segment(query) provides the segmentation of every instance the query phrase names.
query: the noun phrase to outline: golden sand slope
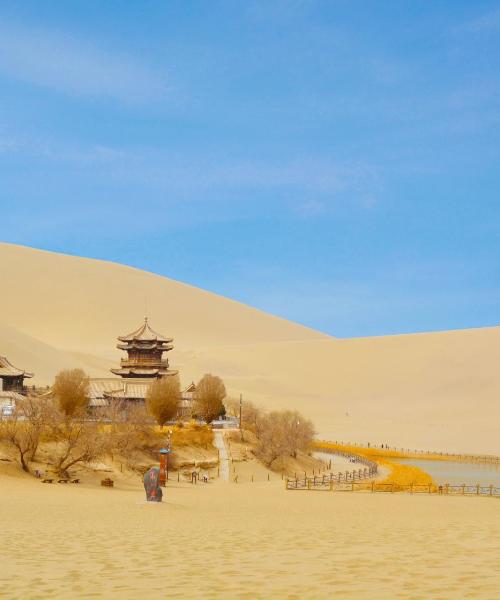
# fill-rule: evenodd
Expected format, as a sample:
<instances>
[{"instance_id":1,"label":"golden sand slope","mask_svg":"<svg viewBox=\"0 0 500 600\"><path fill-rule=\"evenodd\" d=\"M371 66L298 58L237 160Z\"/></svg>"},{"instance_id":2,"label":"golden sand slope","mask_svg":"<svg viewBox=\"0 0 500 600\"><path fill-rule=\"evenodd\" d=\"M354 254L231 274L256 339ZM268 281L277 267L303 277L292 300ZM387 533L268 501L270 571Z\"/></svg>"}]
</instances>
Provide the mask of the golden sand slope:
<instances>
[{"instance_id":1,"label":"golden sand slope","mask_svg":"<svg viewBox=\"0 0 500 600\"><path fill-rule=\"evenodd\" d=\"M174 485L168 488L165 504L146 504L138 484L125 490L41 484L33 479L3 476L0 518L0 595L1 599L34 598L52 599L83 598L134 600L141 597L291 599L353 598L370 600L391 598L496 599L500 582L498 560L500 533L500 502L496 499L317 492L286 492L280 483Z\"/></svg>"},{"instance_id":2,"label":"golden sand slope","mask_svg":"<svg viewBox=\"0 0 500 600\"><path fill-rule=\"evenodd\" d=\"M347 340L339 340L204 291L155 275L116 264L50 253L0 243L0 354L7 354L15 364L36 372L38 383L49 383L58 370L70 364L83 365L93 376L109 375L109 368L117 363L121 354L114 348L116 336L130 331L140 323L147 298L152 325L161 332L176 338L171 360L186 383L210 371L224 376L230 392L272 407L293 407L303 411L315 421L320 436L326 439L383 443L395 446L465 452L500 453L500 328Z\"/></svg>"}]
</instances>

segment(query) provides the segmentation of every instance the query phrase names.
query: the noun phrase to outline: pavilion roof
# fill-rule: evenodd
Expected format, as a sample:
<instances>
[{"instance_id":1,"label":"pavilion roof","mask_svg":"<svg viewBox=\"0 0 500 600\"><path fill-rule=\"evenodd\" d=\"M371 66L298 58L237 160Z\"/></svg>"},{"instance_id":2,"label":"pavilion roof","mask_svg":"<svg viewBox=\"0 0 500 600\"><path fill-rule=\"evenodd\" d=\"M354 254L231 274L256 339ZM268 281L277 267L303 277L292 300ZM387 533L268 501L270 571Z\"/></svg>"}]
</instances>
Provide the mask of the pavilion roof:
<instances>
[{"instance_id":1,"label":"pavilion roof","mask_svg":"<svg viewBox=\"0 0 500 600\"><path fill-rule=\"evenodd\" d=\"M123 342L144 341L171 342L173 341L173 338L168 338L154 331L150 326L146 317L143 324L139 328L125 336L119 336L118 339Z\"/></svg>"},{"instance_id":2,"label":"pavilion roof","mask_svg":"<svg viewBox=\"0 0 500 600\"><path fill-rule=\"evenodd\" d=\"M5 376L10 377L22 376L28 378L33 377L33 373L30 373L15 367L9 362L7 358L0 356L0 378Z\"/></svg>"}]
</instances>

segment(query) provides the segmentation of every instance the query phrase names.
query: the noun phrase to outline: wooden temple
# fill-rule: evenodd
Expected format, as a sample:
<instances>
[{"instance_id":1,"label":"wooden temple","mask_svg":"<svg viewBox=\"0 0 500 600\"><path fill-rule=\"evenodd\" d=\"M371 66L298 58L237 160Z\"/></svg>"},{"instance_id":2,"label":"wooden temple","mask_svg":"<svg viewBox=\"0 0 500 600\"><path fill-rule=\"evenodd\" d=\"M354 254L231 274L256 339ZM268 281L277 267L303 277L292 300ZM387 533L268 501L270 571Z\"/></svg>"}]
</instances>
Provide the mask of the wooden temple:
<instances>
[{"instance_id":1,"label":"wooden temple","mask_svg":"<svg viewBox=\"0 0 500 600\"><path fill-rule=\"evenodd\" d=\"M154 331L150 326L146 317L143 324L139 328L127 335L118 337L119 342L116 348L126 351L128 356L121 360L120 368L111 369L112 373L123 378L160 378L166 376L176 375L177 371L169 369L169 363L167 358L163 358L163 354L173 349L173 338L168 338Z\"/></svg>"},{"instance_id":2,"label":"wooden temple","mask_svg":"<svg viewBox=\"0 0 500 600\"><path fill-rule=\"evenodd\" d=\"M119 367L110 369L112 373L119 377L111 378L90 378L90 406L95 409L118 404L125 408L129 405L144 403L150 386L156 379L176 375L179 371L170 369L168 359L163 355L173 349L173 339L165 336L153 330L146 317L140 327L127 335L119 336L117 348L127 353L126 358L122 358ZM186 395L182 394L180 399L179 412L188 415L188 409L192 404L191 393Z\"/></svg>"},{"instance_id":3,"label":"wooden temple","mask_svg":"<svg viewBox=\"0 0 500 600\"><path fill-rule=\"evenodd\" d=\"M4 357L0 356L0 378L2 382L1 390L21 393L24 391L24 379L33 377L33 374L15 367Z\"/></svg>"}]
</instances>

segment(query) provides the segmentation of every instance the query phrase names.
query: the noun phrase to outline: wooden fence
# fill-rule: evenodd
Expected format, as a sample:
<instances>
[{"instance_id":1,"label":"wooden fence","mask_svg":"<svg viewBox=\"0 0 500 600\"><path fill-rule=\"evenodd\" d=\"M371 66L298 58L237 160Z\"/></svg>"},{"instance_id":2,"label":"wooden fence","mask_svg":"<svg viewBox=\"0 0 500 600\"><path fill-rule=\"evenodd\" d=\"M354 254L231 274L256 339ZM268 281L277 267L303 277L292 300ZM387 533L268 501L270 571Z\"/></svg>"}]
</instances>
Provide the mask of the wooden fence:
<instances>
[{"instance_id":1,"label":"wooden fence","mask_svg":"<svg viewBox=\"0 0 500 600\"><path fill-rule=\"evenodd\" d=\"M366 467L349 471L312 476L307 476L299 478L286 478L286 489L317 489L332 490L341 485L351 485L355 482L360 482L376 475L377 471L377 464L373 467Z\"/></svg>"},{"instance_id":2,"label":"wooden fence","mask_svg":"<svg viewBox=\"0 0 500 600\"><path fill-rule=\"evenodd\" d=\"M390 483L379 483L375 481L359 481L370 477L366 474L367 468L358 477L354 476L355 471L352 472L353 476L349 479L346 475L339 473L337 477L333 475L320 477L286 478L286 490L334 491L345 492L354 492L359 491L375 493L377 492L388 493L403 492L413 494L419 493L444 495L449 496L456 495L500 497L500 487L466 484L456 485L446 484L442 485L428 484L409 484L405 485Z\"/></svg>"}]
</instances>

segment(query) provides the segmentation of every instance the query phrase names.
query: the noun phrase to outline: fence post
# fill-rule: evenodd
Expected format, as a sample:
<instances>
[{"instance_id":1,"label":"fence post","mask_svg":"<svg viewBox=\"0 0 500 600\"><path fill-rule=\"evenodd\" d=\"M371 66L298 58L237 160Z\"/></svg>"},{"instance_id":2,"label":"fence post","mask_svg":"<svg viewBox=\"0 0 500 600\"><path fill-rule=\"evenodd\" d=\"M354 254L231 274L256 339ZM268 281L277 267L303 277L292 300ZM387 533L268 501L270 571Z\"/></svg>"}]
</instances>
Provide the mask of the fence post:
<instances>
[{"instance_id":1,"label":"fence post","mask_svg":"<svg viewBox=\"0 0 500 600\"><path fill-rule=\"evenodd\" d=\"M448 482L445 486L445 492L448 496L449 493L449 489L450 485Z\"/></svg>"},{"instance_id":2,"label":"fence post","mask_svg":"<svg viewBox=\"0 0 500 600\"><path fill-rule=\"evenodd\" d=\"M477 495L480 495L480 484L477 484L476 489L477 487Z\"/></svg>"},{"instance_id":3,"label":"fence post","mask_svg":"<svg viewBox=\"0 0 500 600\"><path fill-rule=\"evenodd\" d=\"M371 492L374 493L374 487L375 483L373 480L371 483Z\"/></svg>"},{"instance_id":4,"label":"fence post","mask_svg":"<svg viewBox=\"0 0 500 600\"><path fill-rule=\"evenodd\" d=\"M410 486L410 494L413 494L413 483L411 483Z\"/></svg>"},{"instance_id":5,"label":"fence post","mask_svg":"<svg viewBox=\"0 0 500 600\"><path fill-rule=\"evenodd\" d=\"M465 484L462 484L462 495L465 495Z\"/></svg>"},{"instance_id":6,"label":"fence post","mask_svg":"<svg viewBox=\"0 0 500 600\"><path fill-rule=\"evenodd\" d=\"M307 489L310 490L311 488L311 480L309 480L311 479L307 480Z\"/></svg>"},{"instance_id":7,"label":"fence post","mask_svg":"<svg viewBox=\"0 0 500 600\"><path fill-rule=\"evenodd\" d=\"M351 483L351 491L354 491L354 478Z\"/></svg>"},{"instance_id":8,"label":"fence post","mask_svg":"<svg viewBox=\"0 0 500 600\"><path fill-rule=\"evenodd\" d=\"M429 490L429 494L431 494L431 492L432 484L430 483L428 484Z\"/></svg>"},{"instance_id":9,"label":"fence post","mask_svg":"<svg viewBox=\"0 0 500 600\"><path fill-rule=\"evenodd\" d=\"M493 494L493 486L494 485L490 484L489 488L490 492L489 490L489 495L492 496Z\"/></svg>"},{"instance_id":10,"label":"fence post","mask_svg":"<svg viewBox=\"0 0 500 600\"><path fill-rule=\"evenodd\" d=\"M333 491L333 482L334 481L330 480L329 485L329 490L332 491Z\"/></svg>"},{"instance_id":11,"label":"fence post","mask_svg":"<svg viewBox=\"0 0 500 600\"><path fill-rule=\"evenodd\" d=\"M391 486L391 493L395 492L394 491L394 483L392 483Z\"/></svg>"}]
</instances>

